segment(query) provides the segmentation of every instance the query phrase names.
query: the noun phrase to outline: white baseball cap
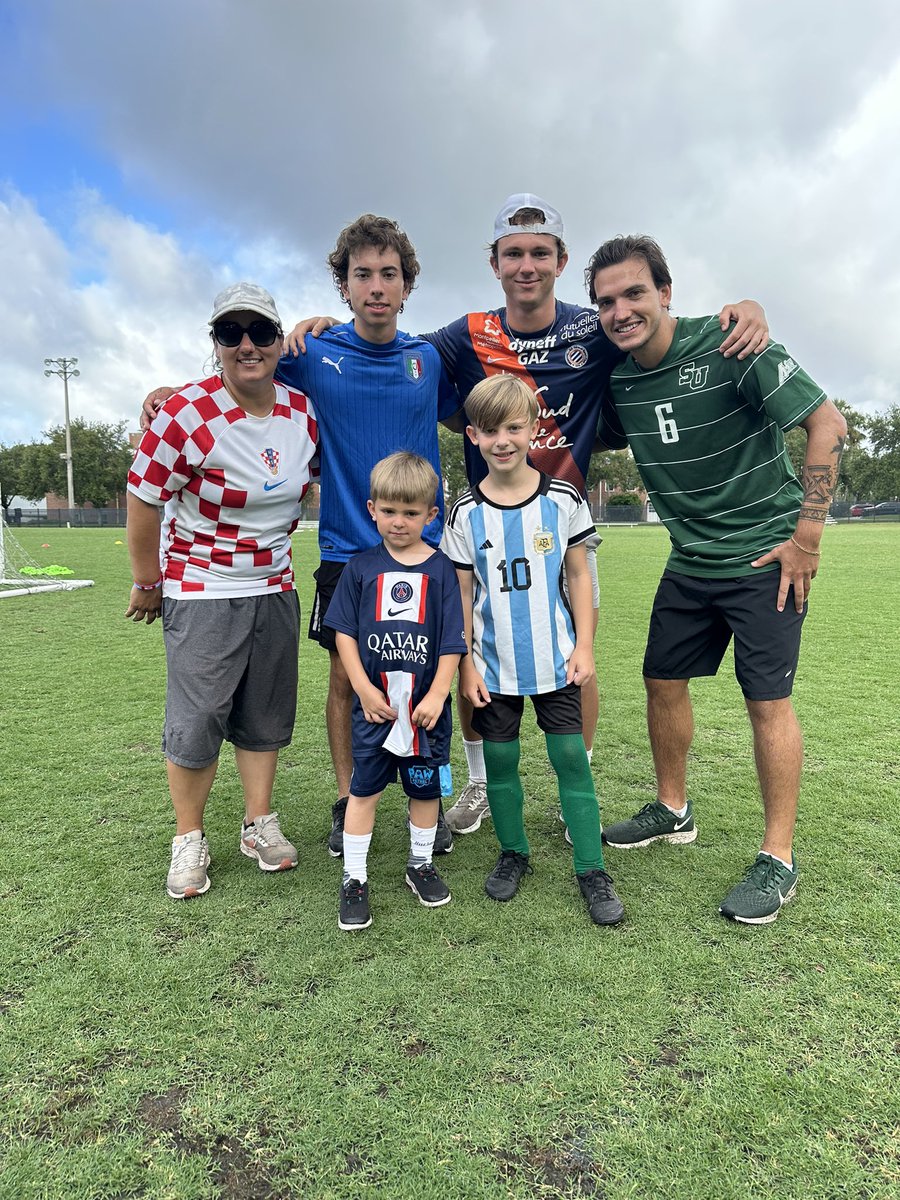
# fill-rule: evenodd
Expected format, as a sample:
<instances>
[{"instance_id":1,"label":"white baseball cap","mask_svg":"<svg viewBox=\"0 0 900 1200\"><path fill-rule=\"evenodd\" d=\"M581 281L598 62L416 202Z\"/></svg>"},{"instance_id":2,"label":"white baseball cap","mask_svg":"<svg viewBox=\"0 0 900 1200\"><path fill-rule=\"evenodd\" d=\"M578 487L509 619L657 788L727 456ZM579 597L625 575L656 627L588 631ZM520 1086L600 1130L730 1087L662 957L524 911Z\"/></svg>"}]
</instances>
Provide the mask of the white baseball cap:
<instances>
[{"instance_id":1,"label":"white baseball cap","mask_svg":"<svg viewBox=\"0 0 900 1200\"><path fill-rule=\"evenodd\" d=\"M268 291L258 285L246 282L238 282L223 289L215 298L209 323L210 327L221 317L227 313L239 311L251 311L268 318L281 328L281 321L273 298Z\"/></svg>"},{"instance_id":2,"label":"white baseball cap","mask_svg":"<svg viewBox=\"0 0 900 1200\"><path fill-rule=\"evenodd\" d=\"M518 234L542 234L554 236L560 239L564 239L564 228L562 218L559 212L536 195L527 193L509 195L495 219L492 243L503 237ZM525 225L509 223L516 212L524 208L540 210L544 215L543 223Z\"/></svg>"}]
</instances>

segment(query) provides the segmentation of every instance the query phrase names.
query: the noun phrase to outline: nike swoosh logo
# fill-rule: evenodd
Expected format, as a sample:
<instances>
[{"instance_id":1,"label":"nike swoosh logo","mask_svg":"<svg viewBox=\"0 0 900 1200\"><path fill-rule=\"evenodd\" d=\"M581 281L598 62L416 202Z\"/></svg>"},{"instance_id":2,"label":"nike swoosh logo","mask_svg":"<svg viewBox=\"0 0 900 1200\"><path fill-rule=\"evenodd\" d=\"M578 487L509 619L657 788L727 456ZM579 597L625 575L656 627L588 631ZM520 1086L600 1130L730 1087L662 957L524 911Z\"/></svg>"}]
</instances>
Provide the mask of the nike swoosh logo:
<instances>
[{"instance_id":1,"label":"nike swoosh logo","mask_svg":"<svg viewBox=\"0 0 900 1200\"><path fill-rule=\"evenodd\" d=\"M677 831L684 827L691 819L690 814L683 819L679 822L676 822L674 826L675 831Z\"/></svg>"},{"instance_id":2,"label":"nike swoosh logo","mask_svg":"<svg viewBox=\"0 0 900 1200\"><path fill-rule=\"evenodd\" d=\"M285 480L287 479L272 483L268 482L264 483L264 491L269 492L284 484L289 481Z\"/></svg>"},{"instance_id":3,"label":"nike swoosh logo","mask_svg":"<svg viewBox=\"0 0 900 1200\"><path fill-rule=\"evenodd\" d=\"M627 392L631 390L634 385L626 385L624 390Z\"/></svg>"},{"instance_id":4,"label":"nike swoosh logo","mask_svg":"<svg viewBox=\"0 0 900 1200\"><path fill-rule=\"evenodd\" d=\"M404 612L409 611L409 606L405 606L395 610L389 608L387 611L389 617L392 617Z\"/></svg>"}]
</instances>

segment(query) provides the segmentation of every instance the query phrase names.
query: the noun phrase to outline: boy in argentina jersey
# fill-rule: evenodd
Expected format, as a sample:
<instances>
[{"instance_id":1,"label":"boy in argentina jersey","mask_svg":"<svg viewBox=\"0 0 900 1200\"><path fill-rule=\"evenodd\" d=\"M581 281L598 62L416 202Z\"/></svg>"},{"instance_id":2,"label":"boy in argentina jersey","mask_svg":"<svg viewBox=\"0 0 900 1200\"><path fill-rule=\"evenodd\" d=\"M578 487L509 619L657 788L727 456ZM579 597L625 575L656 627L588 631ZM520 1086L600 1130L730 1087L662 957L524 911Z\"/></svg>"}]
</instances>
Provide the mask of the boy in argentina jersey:
<instances>
[{"instance_id":1,"label":"boy in argentina jersey","mask_svg":"<svg viewBox=\"0 0 900 1200\"><path fill-rule=\"evenodd\" d=\"M352 716L353 770L343 832L344 865L338 926L349 931L369 926L367 857L378 800L385 787L399 776L409 800L410 851L405 880L424 906L437 907L450 901L449 891L432 865L440 792L440 765L448 761L452 717L448 697L460 656L466 653L462 608L455 569L443 553L421 540L424 526L436 516L437 475L424 458L399 452L378 463L372 472L368 510L382 539L377 546L352 558L343 572L324 620L336 635L337 648L355 694Z\"/></svg>"},{"instance_id":2,"label":"boy in argentina jersey","mask_svg":"<svg viewBox=\"0 0 900 1200\"><path fill-rule=\"evenodd\" d=\"M446 524L443 546L458 570L471 655L460 667L460 690L474 706L473 726L483 740L488 799L502 853L484 888L497 901L510 901L531 866L523 819L523 792L518 772L520 723L526 695L530 695L558 782L561 809L572 839L576 877L594 923L616 925L625 914L604 867L597 802L581 729L581 685L594 672L590 583L584 543L595 528L584 500L571 484L551 478L527 464L528 446L538 424L538 403L533 391L512 376L499 376L479 383L468 397L469 435L489 467L486 479L456 501ZM569 602L562 588L563 566L568 576Z\"/></svg>"},{"instance_id":3,"label":"boy in argentina jersey","mask_svg":"<svg viewBox=\"0 0 900 1200\"><path fill-rule=\"evenodd\" d=\"M614 371L598 429L599 438L610 447L629 443L648 493L668 529L673 547L654 604L644 666L649 731L657 777L658 801L603 832L607 844L626 848L663 840L678 844L695 840L696 830L684 778L693 725L688 683L694 675L714 675L733 635L736 673L747 704L765 813L765 834L758 858L719 906L722 915L746 924L770 923L796 889L798 874L792 848L802 761L802 737L790 699L810 585L819 565L821 535L837 476L847 426L838 410L781 345L770 342L759 356L744 364L717 355L715 318L677 319L670 314L671 277L660 247L649 237L628 237L603 243L585 272L606 333L630 357ZM784 445L783 432L800 424L808 436L802 481L796 478Z\"/></svg>"}]
</instances>

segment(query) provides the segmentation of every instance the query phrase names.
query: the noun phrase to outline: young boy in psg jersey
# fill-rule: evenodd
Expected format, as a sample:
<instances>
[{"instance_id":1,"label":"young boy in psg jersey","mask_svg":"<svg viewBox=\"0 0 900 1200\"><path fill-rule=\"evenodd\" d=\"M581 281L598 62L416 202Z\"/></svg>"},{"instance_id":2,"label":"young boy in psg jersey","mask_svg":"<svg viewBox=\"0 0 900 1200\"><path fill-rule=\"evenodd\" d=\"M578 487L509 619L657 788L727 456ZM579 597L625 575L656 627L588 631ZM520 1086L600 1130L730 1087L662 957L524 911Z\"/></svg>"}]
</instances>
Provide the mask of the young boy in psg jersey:
<instances>
[{"instance_id":1,"label":"young boy in psg jersey","mask_svg":"<svg viewBox=\"0 0 900 1200\"><path fill-rule=\"evenodd\" d=\"M420 456L399 451L378 462L371 472L368 510L381 540L375 547L352 557L341 574L323 620L334 632L337 651L355 694L352 712L352 773L343 829L343 872L338 923L341 930L356 931L370 926L367 859L378 801L385 787L399 777L409 801L410 850L404 880L424 907L438 907L450 902L451 894L432 864L441 791L440 766L448 761L452 720L449 693L461 657L467 652L460 595L454 567L443 553L423 540L423 528L437 517L438 478L432 466Z\"/></svg>"},{"instance_id":2,"label":"young boy in psg jersey","mask_svg":"<svg viewBox=\"0 0 900 1200\"><path fill-rule=\"evenodd\" d=\"M470 655L460 665L460 691L474 707L473 726L483 741L488 800L500 846L500 858L484 884L487 895L498 902L512 900L523 877L532 871L523 818L523 791L518 769L520 753L519 732L525 697L530 695L558 783L561 810L571 837L576 878L592 919L597 925L616 925L624 918L624 908L604 867L598 806L582 732L581 687L594 674L592 596L585 544L594 531L593 520L578 487L536 469L528 463L529 447L539 428L539 402L533 390L512 375L496 375L474 386L467 400L467 436L487 465L487 476L457 500L446 522L442 546L458 571ZM562 587L563 568L567 578L568 603Z\"/></svg>"}]
</instances>

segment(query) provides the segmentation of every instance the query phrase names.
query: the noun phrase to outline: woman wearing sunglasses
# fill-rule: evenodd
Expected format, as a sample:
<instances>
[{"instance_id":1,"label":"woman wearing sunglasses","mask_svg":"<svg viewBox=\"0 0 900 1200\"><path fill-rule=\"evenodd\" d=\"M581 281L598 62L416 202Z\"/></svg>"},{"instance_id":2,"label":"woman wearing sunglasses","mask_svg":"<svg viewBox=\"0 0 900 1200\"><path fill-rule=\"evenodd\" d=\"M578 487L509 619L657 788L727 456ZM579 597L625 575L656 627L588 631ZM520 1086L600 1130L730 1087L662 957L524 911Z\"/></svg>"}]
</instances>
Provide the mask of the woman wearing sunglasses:
<instances>
[{"instance_id":1,"label":"woman wearing sunglasses","mask_svg":"<svg viewBox=\"0 0 900 1200\"><path fill-rule=\"evenodd\" d=\"M271 805L278 750L291 741L296 708L299 616L289 538L297 523L316 448L317 428L312 405L303 394L273 380L282 345L282 327L273 298L260 286L238 282L217 295L209 323L217 373L187 385L170 398L140 443L128 479L128 542L134 581L126 617L150 624L161 614L167 662L167 685L163 745L176 824L166 888L176 900L207 892L210 852L202 821L223 741L232 741L246 805L238 848L268 873L294 868L297 851L284 835Z\"/></svg>"}]
</instances>

